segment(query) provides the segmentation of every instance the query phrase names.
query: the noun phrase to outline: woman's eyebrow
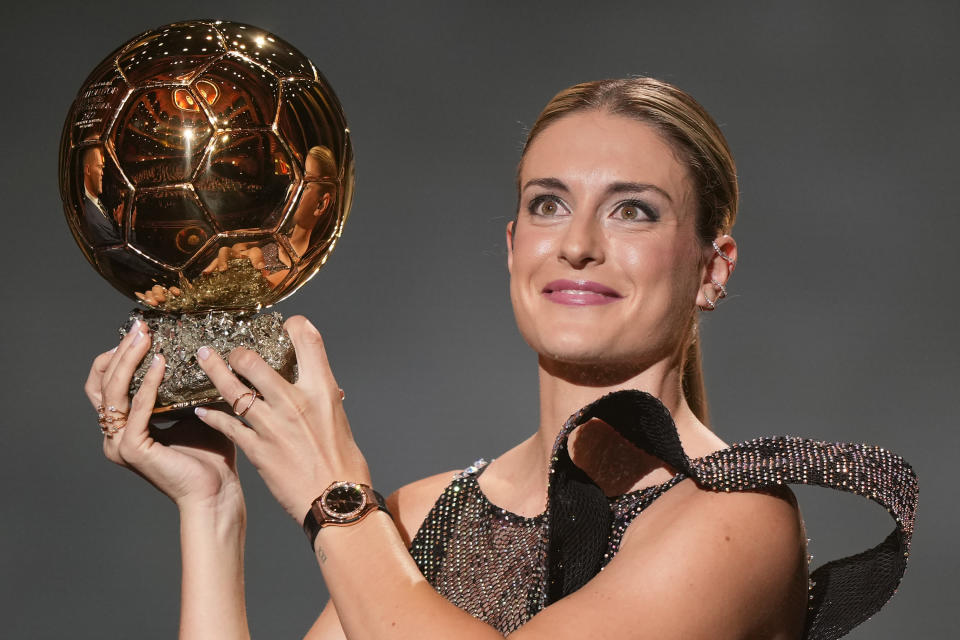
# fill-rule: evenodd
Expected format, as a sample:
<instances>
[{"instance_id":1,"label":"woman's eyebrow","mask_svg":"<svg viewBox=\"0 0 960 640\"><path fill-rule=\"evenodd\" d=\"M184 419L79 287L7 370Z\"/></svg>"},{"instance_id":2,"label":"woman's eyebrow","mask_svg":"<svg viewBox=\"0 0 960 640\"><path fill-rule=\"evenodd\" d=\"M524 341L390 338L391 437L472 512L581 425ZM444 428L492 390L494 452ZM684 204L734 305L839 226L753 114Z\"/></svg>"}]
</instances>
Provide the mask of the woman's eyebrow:
<instances>
[{"instance_id":1,"label":"woman's eyebrow","mask_svg":"<svg viewBox=\"0 0 960 640\"><path fill-rule=\"evenodd\" d=\"M560 180L556 178L549 177L547 178L538 178L530 180L524 184L522 190L526 190L528 187L537 186L560 191L569 192L569 188Z\"/></svg>"},{"instance_id":2,"label":"woman's eyebrow","mask_svg":"<svg viewBox=\"0 0 960 640\"><path fill-rule=\"evenodd\" d=\"M672 198L665 190L653 184L636 182L615 182L606 187L605 196L614 195L624 193L632 193L647 191L654 191L660 194L670 202L673 202ZM551 177L531 179L523 185L522 190L523 191L532 186L537 186L558 191L569 192L569 188L561 180Z\"/></svg>"},{"instance_id":3,"label":"woman's eyebrow","mask_svg":"<svg viewBox=\"0 0 960 640\"><path fill-rule=\"evenodd\" d=\"M647 183L629 182L616 182L609 185L606 190L606 195L608 196L623 193L649 191L654 191L660 194L672 203L673 201L670 195L663 189L655 185Z\"/></svg>"}]
</instances>

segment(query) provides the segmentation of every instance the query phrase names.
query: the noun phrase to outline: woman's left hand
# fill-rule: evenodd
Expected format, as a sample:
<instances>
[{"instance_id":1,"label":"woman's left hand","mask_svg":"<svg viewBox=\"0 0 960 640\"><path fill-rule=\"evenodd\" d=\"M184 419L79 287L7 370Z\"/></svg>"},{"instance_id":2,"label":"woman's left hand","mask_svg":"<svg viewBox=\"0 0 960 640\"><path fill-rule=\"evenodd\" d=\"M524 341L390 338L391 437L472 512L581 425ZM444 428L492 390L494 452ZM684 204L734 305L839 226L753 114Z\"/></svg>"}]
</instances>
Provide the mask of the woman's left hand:
<instances>
[{"instance_id":1,"label":"woman's left hand","mask_svg":"<svg viewBox=\"0 0 960 640\"><path fill-rule=\"evenodd\" d=\"M298 383L290 384L250 349L236 349L229 356L230 366L253 384L263 397L255 399L244 416L250 427L226 412L208 409L196 411L201 420L222 433L241 448L258 471L277 500L299 525L315 499L334 481L347 481L370 484L370 473L365 459L354 441L343 406L340 390L330 369L322 339L316 328L304 317L296 316L287 320L284 325L295 347L299 372ZM251 389L239 380L214 350L204 347L198 353L198 362L227 402L232 404ZM241 412L250 401L243 397L236 406Z\"/></svg>"}]
</instances>

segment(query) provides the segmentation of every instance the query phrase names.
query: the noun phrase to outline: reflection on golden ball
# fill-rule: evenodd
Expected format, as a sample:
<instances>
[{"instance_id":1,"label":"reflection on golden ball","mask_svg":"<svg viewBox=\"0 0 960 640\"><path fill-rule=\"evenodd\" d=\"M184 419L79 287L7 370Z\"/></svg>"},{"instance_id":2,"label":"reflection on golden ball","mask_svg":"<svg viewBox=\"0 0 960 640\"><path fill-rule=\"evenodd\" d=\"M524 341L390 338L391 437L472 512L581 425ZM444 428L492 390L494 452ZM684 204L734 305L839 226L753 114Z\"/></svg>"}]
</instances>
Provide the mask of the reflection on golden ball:
<instances>
[{"instance_id":1,"label":"reflection on golden ball","mask_svg":"<svg viewBox=\"0 0 960 640\"><path fill-rule=\"evenodd\" d=\"M104 278L130 298L154 306L158 302L144 294L157 286L184 292L184 301L158 303L172 311L254 310L273 304L298 288L323 265L339 238L352 201L354 170L352 146L342 109L330 86L309 59L282 39L254 26L218 21L193 21L167 25L135 37L102 61L84 82L66 118L60 149L60 189L69 226L86 257Z\"/></svg>"}]
</instances>

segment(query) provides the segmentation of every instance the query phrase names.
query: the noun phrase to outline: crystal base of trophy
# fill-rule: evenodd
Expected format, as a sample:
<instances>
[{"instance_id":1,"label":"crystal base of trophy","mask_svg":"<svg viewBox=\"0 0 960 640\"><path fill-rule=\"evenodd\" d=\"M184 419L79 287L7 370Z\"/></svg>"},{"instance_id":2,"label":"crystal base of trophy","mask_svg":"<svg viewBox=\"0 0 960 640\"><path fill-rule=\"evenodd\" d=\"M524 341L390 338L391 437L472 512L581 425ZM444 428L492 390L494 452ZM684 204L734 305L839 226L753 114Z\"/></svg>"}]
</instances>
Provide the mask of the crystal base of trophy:
<instances>
[{"instance_id":1,"label":"crystal base of trophy","mask_svg":"<svg viewBox=\"0 0 960 640\"><path fill-rule=\"evenodd\" d=\"M214 349L226 362L232 350L242 347L255 351L286 380L292 383L297 381L297 369L294 348L282 325L282 317L278 312L260 314L217 311L181 314L134 310L121 334L125 335L139 319L149 328L152 340L150 349L134 375L130 389L131 396L137 392L155 354L163 354L166 364L164 377L159 387L154 412L172 420L184 416L196 406L223 403L229 404L229 398L225 401L198 364L196 358L197 350L203 346Z\"/></svg>"}]
</instances>

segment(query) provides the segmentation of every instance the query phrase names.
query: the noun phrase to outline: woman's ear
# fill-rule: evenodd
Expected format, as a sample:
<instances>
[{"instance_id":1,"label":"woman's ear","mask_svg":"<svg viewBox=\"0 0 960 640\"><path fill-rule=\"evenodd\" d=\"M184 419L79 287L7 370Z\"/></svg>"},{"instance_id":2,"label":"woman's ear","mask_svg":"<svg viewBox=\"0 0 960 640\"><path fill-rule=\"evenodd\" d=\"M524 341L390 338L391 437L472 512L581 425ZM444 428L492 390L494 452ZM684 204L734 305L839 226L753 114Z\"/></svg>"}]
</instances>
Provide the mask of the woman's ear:
<instances>
[{"instance_id":1,"label":"woman's ear","mask_svg":"<svg viewBox=\"0 0 960 640\"><path fill-rule=\"evenodd\" d=\"M709 247L704 248L706 258L702 277L696 300L697 306L703 310L711 310L715 308L718 301L727 295L727 287L735 267L738 255L737 243L731 235L724 235L716 238Z\"/></svg>"},{"instance_id":2,"label":"woman's ear","mask_svg":"<svg viewBox=\"0 0 960 640\"><path fill-rule=\"evenodd\" d=\"M515 227L515 221L512 220L507 223L506 228L507 261L508 272L512 274L513 248L513 238Z\"/></svg>"}]
</instances>

